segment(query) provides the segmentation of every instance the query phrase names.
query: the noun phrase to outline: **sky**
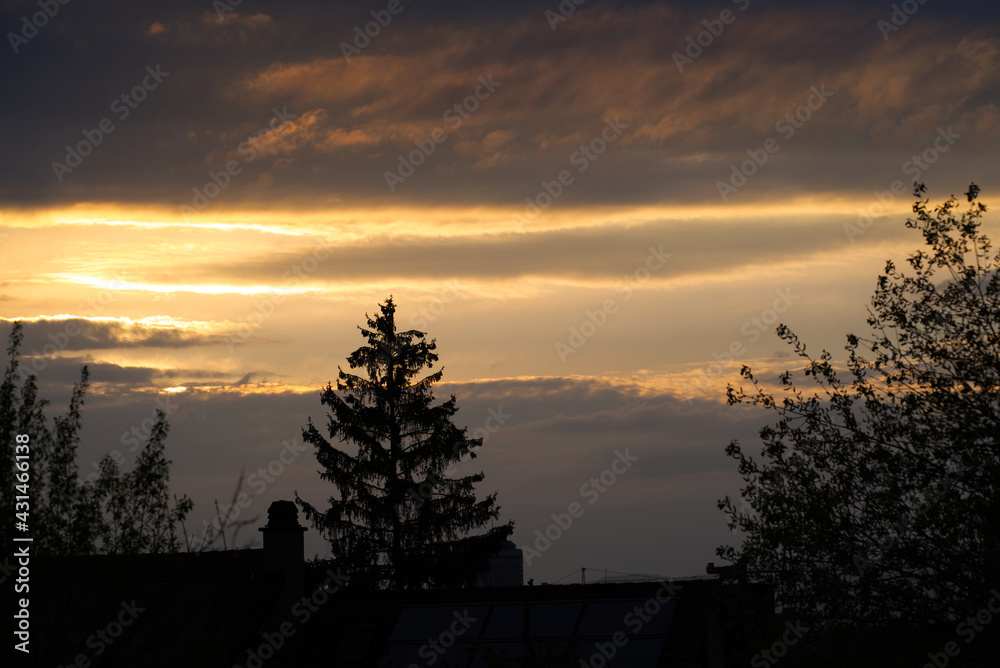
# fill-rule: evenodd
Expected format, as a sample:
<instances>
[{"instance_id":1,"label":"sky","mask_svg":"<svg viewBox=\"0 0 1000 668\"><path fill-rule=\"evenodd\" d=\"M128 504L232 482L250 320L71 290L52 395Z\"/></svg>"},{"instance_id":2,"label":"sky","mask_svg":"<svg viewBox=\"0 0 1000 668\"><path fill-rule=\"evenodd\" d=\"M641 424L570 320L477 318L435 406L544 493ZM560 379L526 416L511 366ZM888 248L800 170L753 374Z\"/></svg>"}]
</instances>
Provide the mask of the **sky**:
<instances>
[{"instance_id":1,"label":"sky","mask_svg":"<svg viewBox=\"0 0 1000 668\"><path fill-rule=\"evenodd\" d=\"M269 503L298 495L321 507L333 492L300 435L308 419L326 422L319 394L363 340L357 328L392 294L401 329L420 329L436 340L444 376L435 396L458 398L457 423L485 441L478 458L458 464L459 474L484 472L480 494L497 493L502 521L515 520L514 542L526 549L525 579L563 581L579 570L685 576L702 574L718 545L739 543L715 503L742 487L735 463L723 451L734 438L756 452L756 431L774 416L726 401L726 388L747 364L766 381L801 364L774 332L784 322L814 351L843 359L846 333L865 331L866 307L887 258L900 263L923 242L906 224L917 180L937 204L977 183L988 206L1000 192L998 179L1000 19L994 5L976 2L541 2L235 2L120 3L2 2L2 124L6 128L0 174L0 332L25 322L24 358L56 410L63 410L83 363L91 372L79 458L82 477L109 451L129 469L158 407L169 415L172 488L197 504L186 528L196 534L245 473L242 544L257 543ZM325 556L329 547L310 529L306 552Z\"/></svg>"}]
</instances>

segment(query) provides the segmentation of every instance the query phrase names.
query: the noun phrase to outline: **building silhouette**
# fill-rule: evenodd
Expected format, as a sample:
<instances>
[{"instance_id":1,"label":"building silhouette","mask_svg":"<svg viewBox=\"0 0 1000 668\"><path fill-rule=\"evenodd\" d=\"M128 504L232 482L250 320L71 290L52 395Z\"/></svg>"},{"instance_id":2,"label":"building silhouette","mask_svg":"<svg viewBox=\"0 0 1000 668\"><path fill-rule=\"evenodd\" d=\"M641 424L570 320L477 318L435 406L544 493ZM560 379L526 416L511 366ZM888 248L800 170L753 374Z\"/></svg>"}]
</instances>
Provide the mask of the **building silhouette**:
<instances>
[{"instance_id":1,"label":"building silhouette","mask_svg":"<svg viewBox=\"0 0 1000 668\"><path fill-rule=\"evenodd\" d=\"M32 652L39 666L255 668L329 666L352 668L406 668L412 665L489 668L506 665L502 656L572 656L571 665L635 668L674 666L722 668L758 641L750 639L754 625L773 616L773 592L768 586L725 583L719 577L661 582L524 586L519 550L510 542L496 558L478 588L392 592L355 591L333 568L304 560L302 527L290 500L271 504L262 548L175 554L49 558L32 561Z\"/></svg>"},{"instance_id":2,"label":"building silhouette","mask_svg":"<svg viewBox=\"0 0 1000 668\"><path fill-rule=\"evenodd\" d=\"M476 587L515 587L524 585L523 568L523 552L513 542L508 540L498 554L490 559L489 570L477 579Z\"/></svg>"}]
</instances>

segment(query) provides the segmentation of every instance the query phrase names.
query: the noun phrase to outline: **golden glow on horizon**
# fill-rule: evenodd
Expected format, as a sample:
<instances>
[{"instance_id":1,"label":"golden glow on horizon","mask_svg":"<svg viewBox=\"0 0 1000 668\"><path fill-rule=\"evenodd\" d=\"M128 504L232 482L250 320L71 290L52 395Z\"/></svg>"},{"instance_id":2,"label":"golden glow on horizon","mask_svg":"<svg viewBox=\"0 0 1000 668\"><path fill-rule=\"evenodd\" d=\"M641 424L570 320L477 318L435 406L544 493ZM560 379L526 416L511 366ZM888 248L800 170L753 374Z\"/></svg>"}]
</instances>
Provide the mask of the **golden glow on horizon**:
<instances>
[{"instance_id":1,"label":"golden glow on horizon","mask_svg":"<svg viewBox=\"0 0 1000 668\"><path fill-rule=\"evenodd\" d=\"M96 345L94 356L104 363L155 370L152 382L171 387L142 391L269 393L317 391L305 383L328 361L316 347L303 356L290 352L287 342L315 344L319 329L350 333L359 320L358 302L370 307L392 293L408 307L402 315L427 321L417 329L470 337L457 343L469 376L489 376L493 367L470 355L469 348L501 331L515 331L520 308L527 317L553 315L551 340L535 341L527 354L507 347L508 340L490 341L500 375L529 369L552 378L573 370L585 375L563 376L618 387L630 395L725 400L726 382L738 381L739 363L706 375L706 362L683 368L628 373L629 364L648 365L648 358L623 333L644 315L633 307L580 356L576 366L560 366L551 345L625 282L646 294L675 319L689 318L696 328L707 294L755 284L766 286L765 297L776 288L803 290L851 280L856 266L876 267L914 247L913 237L867 235L852 244L841 227L857 221L858 204L848 199L809 197L772 205L648 206L550 210L526 224L514 224L509 208L383 207L370 210L316 209L238 212L213 209L196 223L166 209L86 206L26 213L0 212L0 231L8 232L6 273L12 276L3 307L6 315L34 322L82 318L115 326L87 333L121 345L117 350ZM603 243L624 229L649 224L673 258L647 278L636 275L648 252L644 242L633 250ZM727 248L724 232L757 221L767 224L758 246ZM281 369L286 383L226 384L252 371ZM412 260L422 246L411 239L443 240L427 244L441 261L424 274ZM449 277L448 258L463 253L467 247L490 261L461 263ZM690 358L709 356L711 344L692 337ZM320 271L316 243L329 243L335 249ZM37 246L48 248L51 257L44 266L35 256ZM605 376L590 375L606 368L597 356L619 366ZM748 315L730 306L734 328ZM659 361L682 362L681 353L665 352ZM716 252L722 247L733 262L720 262ZM909 203L898 197L900 218L905 214ZM678 232L678 248L670 248L671 231ZM185 368L212 372L187 376ZM527 249L524 263L513 255ZM597 231L576 237L573 230ZM293 280L286 272L301 269Z\"/></svg>"},{"instance_id":2,"label":"golden glow on horizon","mask_svg":"<svg viewBox=\"0 0 1000 668\"><path fill-rule=\"evenodd\" d=\"M636 397L653 398L667 395L679 400L709 400L725 404L727 383L739 384L739 371L744 364L753 368L762 389L774 391L779 388L778 375L786 370L801 371L804 367L798 358L771 358L747 359L721 364L711 360L702 362L671 365L660 370L639 370L630 373L591 375L580 374L562 375L521 375L517 376L444 381L440 385L445 390L450 390L449 386L474 385L509 385L507 390L523 398L530 390L521 384L532 384L544 388L547 382L560 381L597 388L611 388ZM237 394L241 395L290 393L312 395L322 388L292 383L265 381L245 384L188 385L156 390L166 392L193 392ZM562 388L541 389L541 393L562 392Z\"/></svg>"},{"instance_id":3,"label":"golden glow on horizon","mask_svg":"<svg viewBox=\"0 0 1000 668\"><path fill-rule=\"evenodd\" d=\"M15 321L34 322L58 320L85 320L93 322L99 322L116 323L135 326L158 327L165 329L173 329L177 327L201 327L210 328L220 324L214 321L193 321L178 319L171 316L158 315L135 319L122 316L90 316L62 313L63 314L43 315L14 318L0 317L0 320L11 322Z\"/></svg>"},{"instance_id":4,"label":"golden glow on horizon","mask_svg":"<svg viewBox=\"0 0 1000 668\"><path fill-rule=\"evenodd\" d=\"M139 283L75 274L55 274L54 276L65 281L82 285L109 290L130 290L163 293L185 292L211 295L232 294L253 295L273 293L285 295L321 292L325 290L319 287L293 286L269 286L263 285L243 286L211 284L200 285L180 284L159 284Z\"/></svg>"},{"instance_id":5,"label":"golden glow on horizon","mask_svg":"<svg viewBox=\"0 0 1000 668\"><path fill-rule=\"evenodd\" d=\"M223 394L240 396L295 393L302 395L315 394L320 388L289 384L273 383L264 382L251 384L230 384L202 385L188 384L183 386L165 387L150 386L144 387L129 387L128 392L133 395L138 394L146 394L157 395L163 393L168 393L173 395L184 394L194 400L198 394ZM91 381L91 392L100 395L117 395L121 391L117 386L96 380L92 376Z\"/></svg>"},{"instance_id":6,"label":"golden glow on horizon","mask_svg":"<svg viewBox=\"0 0 1000 668\"><path fill-rule=\"evenodd\" d=\"M111 220L103 218L58 218L53 220L54 224L75 225L99 225L132 227L152 229L159 229L177 227L188 227L201 229L222 230L242 230L292 236L322 236L321 232L315 230L301 229L301 230L271 225L245 224L230 222L225 223L219 222L164 221L156 222L128 220Z\"/></svg>"},{"instance_id":7,"label":"golden glow on horizon","mask_svg":"<svg viewBox=\"0 0 1000 668\"><path fill-rule=\"evenodd\" d=\"M282 394L290 393L299 394L316 394L321 388L298 385L270 382L258 382L260 383L204 385L189 385L170 388L164 388L157 391L170 392L229 394L243 395Z\"/></svg>"},{"instance_id":8,"label":"golden glow on horizon","mask_svg":"<svg viewBox=\"0 0 1000 668\"><path fill-rule=\"evenodd\" d=\"M315 207L239 210L207 209L196 216L186 216L167 207L135 207L113 203L88 203L75 206L26 211L0 209L0 227L37 228L60 225L119 226L154 229L177 227L212 230L250 231L290 236L328 236L342 242L398 236L429 237L468 237L470 227L478 231L476 235L538 232L564 229L609 226L632 226L658 220L686 220L725 221L769 218L786 219L791 225L807 216L842 215L854 219L876 201L871 197L808 195L774 203L661 204L634 206L590 206L573 208L554 206L529 219L520 206L435 207L374 205L370 208ZM899 197L883 215L907 215L911 212L912 198Z\"/></svg>"},{"instance_id":9,"label":"golden glow on horizon","mask_svg":"<svg viewBox=\"0 0 1000 668\"><path fill-rule=\"evenodd\" d=\"M611 388L636 397L651 398L672 395L678 400L705 399L726 403L726 383L738 380L740 363L728 364L723 372L707 371L713 362L705 362L700 364L688 364L686 370L650 372L615 375L520 376L444 381L440 386L447 391L449 386L472 385L502 385L512 383L540 383L543 388L547 381L567 381L571 384L602 388ZM268 381L250 383L186 384L181 386L132 388L131 392L250 395L285 394L314 395L323 388L316 386ZM761 387L769 387L769 370L775 360L747 360L748 364L762 375ZM508 389L523 398L529 390L521 384L515 389ZM562 388L541 390L540 394L563 392ZM785 370L785 365L775 374ZM779 360L786 363L792 360Z\"/></svg>"},{"instance_id":10,"label":"golden glow on horizon","mask_svg":"<svg viewBox=\"0 0 1000 668\"><path fill-rule=\"evenodd\" d=\"M546 277L531 277L512 279L505 281L469 280L464 279L445 281L433 277L421 280L407 280L387 275L384 282L366 282L292 286L286 285L252 285L246 286L211 284L200 285L184 284L159 284L132 282L90 275L70 274L51 275L65 282L107 290L149 292L164 294L183 292L210 295L235 294L249 296L273 294L282 295L306 295L323 299L359 298L367 301L384 299L387 289L406 290L433 298L447 289L449 295L456 291L447 286L456 284L463 298L476 297L495 299L520 299L536 297L551 293L556 281ZM108 317L102 318L89 317L83 319L117 321L127 323L171 326L169 316L152 316L138 319ZM33 321L84 317L70 314L19 318L0 318L9 321L20 319ZM578 283L566 282L565 285L584 286L605 284L600 282L592 283ZM199 321L178 321L174 323L179 326L188 326ZM157 318L163 318L163 323L155 322ZM208 325L210 321L200 321Z\"/></svg>"},{"instance_id":11,"label":"golden glow on horizon","mask_svg":"<svg viewBox=\"0 0 1000 668\"><path fill-rule=\"evenodd\" d=\"M60 282L113 291L149 292L158 294L191 293L206 295L259 295L306 296L323 299L339 299L376 296L380 299L388 288L432 296L443 291L443 285L456 285L464 297L506 300L532 298L550 294L560 289L612 289L624 283L636 289L669 291L712 285L725 285L745 281L749 274L757 280L775 280L786 283L790 277L814 275L824 267L835 273L864 261L881 262L911 248L913 242L891 239L854 246L849 257L842 250L850 245L845 235L842 245L779 259L771 258L759 263L737 265L730 268L710 267L700 271L683 270L679 276L668 267L666 271L637 276L634 270L642 266L643 254L637 251L634 264L623 264L620 274L592 276L528 274L495 277L458 277L447 279L432 275L422 278L388 275L378 282L367 279L349 281L339 278L333 283L306 273L285 276L282 283L226 284L217 282L221 275L201 284L131 281L96 274L66 273L49 274L56 284ZM168 316L152 316L136 321L142 324L172 326ZM37 316L37 320L58 316ZM154 318L165 318L158 324ZM664 244L665 253L671 250ZM122 322L132 322L126 317Z\"/></svg>"}]
</instances>

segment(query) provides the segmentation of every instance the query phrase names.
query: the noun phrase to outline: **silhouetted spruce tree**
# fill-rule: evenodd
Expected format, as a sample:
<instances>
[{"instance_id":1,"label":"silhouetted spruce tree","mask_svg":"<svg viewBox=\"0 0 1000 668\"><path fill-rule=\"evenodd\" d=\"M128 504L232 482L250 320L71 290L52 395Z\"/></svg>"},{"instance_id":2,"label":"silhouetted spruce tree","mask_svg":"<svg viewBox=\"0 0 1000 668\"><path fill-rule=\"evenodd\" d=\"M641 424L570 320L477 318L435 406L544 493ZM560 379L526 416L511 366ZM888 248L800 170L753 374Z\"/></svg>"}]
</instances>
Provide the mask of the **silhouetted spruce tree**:
<instances>
[{"instance_id":1,"label":"silhouetted spruce tree","mask_svg":"<svg viewBox=\"0 0 1000 668\"><path fill-rule=\"evenodd\" d=\"M449 479L449 468L482 444L482 439L471 439L451 421L457 410L455 396L435 406L431 386L442 378L441 370L418 379L418 374L438 361L435 341L426 342L424 333L415 330L396 332L395 307L391 297L380 306L381 314L359 329L368 342L347 358L351 369L363 369L364 376L339 371L336 392L329 383L320 396L322 403L331 409L327 425L330 437L352 445L353 454L333 446L314 426L311 419L303 432L304 439L315 446L321 478L334 484L339 496L329 498L330 508L322 512L295 495L307 519L330 541L333 560L357 587L398 589L465 586L488 568L488 559L499 551L514 528L511 522L474 534L500 515L495 493L477 501L473 486L485 478L482 473Z\"/></svg>"},{"instance_id":2,"label":"silhouetted spruce tree","mask_svg":"<svg viewBox=\"0 0 1000 668\"><path fill-rule=\"evenodd\" d=\"M801 373L818 384L818 392L803 392L790 371L782 374L778 392L762 387L747 366L741 372L752 388L729 388L729 402L755 404L777 413L777 423L761 430L762 447L759 460L745 453L735 441L727 447L746 483L740 507L729 496L718 504L728 514L731 527L747 533L740 548L719 547L719 556L744 561L751 573L778 583L782 601L816 628L864 631L898 625L940 624L954 636L955 622L980 609L991 598L1000 566L1000 259L979 227L985 206L976 202L979 188L973 183L967 194L969 209L958 217L954 198L929 211L920 184L915 190L914 218L906 226L920 231L928 248L909 255L909 271L899 271L890 260L878 282L869 312L867 337L847 335L847 364L837 365L828 351L815 358L784 324L777 329L805 363Z\"/></svg>"}]
</instances>

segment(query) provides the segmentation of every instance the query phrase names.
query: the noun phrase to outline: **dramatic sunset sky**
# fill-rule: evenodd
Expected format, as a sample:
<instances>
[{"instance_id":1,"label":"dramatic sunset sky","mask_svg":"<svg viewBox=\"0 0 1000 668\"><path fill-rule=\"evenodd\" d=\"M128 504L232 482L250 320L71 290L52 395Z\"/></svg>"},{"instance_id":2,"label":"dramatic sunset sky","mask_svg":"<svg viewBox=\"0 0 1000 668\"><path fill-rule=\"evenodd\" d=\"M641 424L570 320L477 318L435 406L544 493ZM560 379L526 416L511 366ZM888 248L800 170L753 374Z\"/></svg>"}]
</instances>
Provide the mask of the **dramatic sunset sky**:
<instances>
[{"instance_id":1,"label":"dramatic sunset sky","mask_svg":"<svg viewBox=\"0 0 1000 668\"><path fill-rule=\"evenodd\" d=\"M735 540L715 500L738 491L741 482L723 448L734 437L756 451L755 433L768 414L725 404L725 389L745 363L769 379L797 362L773 331L780 321L793 328L817 354L825 347L842 356L845 333L864 330L867 302L886 259L902 260L922 243L905 225L914 180L925 181L934 204L978 182L986 205L1000 205L999 17L992 3L852 3L721 1L715 3L581 2L524 3L341 2L171 3L69 2L35 28L36 2L3 2L3 159L0 163L0 319L26 321L25 363L36 369L44 395L63 411L82 363L92 371L80 455L82 476L105 451L117 450L131 468L130 430L141 432L158 405L169 410L173 489L196 500L189 532L214 515L213 500L227 501L241 469L282 468L275 478L253 478L242 519L265 516L269 503L298 494L323 507L333 488L319 479L313 452L296 450L307 417L326 422L318 392L363 340L356 327L392 293L400 327L421 329L436 339L445 377L436 395L458 397L457 423L488 437L479 459L459 465L459 473L485 472L482 494L497 491L503 520L515 519L515 543L529 546L574 501L586 510L524 573L537 582L557 580L581 567L679 576L701 574L718 544ZM637 460L595 499L588 484L627 449ZM325 545L310 530L306 548L322 555ZM987 231L1000 238L992 213Z\"/></svg>"}]
</instances>

